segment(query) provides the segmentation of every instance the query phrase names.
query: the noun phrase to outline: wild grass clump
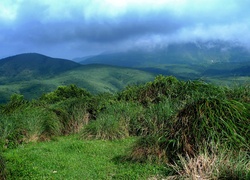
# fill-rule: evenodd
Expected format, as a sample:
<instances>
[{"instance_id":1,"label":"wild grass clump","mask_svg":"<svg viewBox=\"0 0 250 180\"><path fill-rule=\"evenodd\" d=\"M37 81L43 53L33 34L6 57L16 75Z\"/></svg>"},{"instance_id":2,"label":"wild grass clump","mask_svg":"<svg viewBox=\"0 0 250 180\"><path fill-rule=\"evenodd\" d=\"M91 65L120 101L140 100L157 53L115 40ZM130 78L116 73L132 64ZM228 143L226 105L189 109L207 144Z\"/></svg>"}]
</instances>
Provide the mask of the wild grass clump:
<instances>
[{"instance_id":1,"label":"wild grass clump","mask_svg":"<svg viewBox=\"0 0 250 180\"><path fill-rule=\"evenodd\" d=\"M72 98L49 106L48 108L56 114L60 122L61 126L61 134L66 135L73 134L77 133L81 131L84 125L88 124L88 123L90 119L90 115L88 111L86 110L88 109L87 100L84 98Z\"/></svg>"},{"instance_id":2,"label":"wild grass clump","mask_svg":"<svg viewBox=\"0 0 250 180\"><path fill-rule=\"evenodd\" d=\"M0 137L3 144L6 148L14 147L21 143L42 140L50 139L52 136L59 135L60 131L60 125L58 120L54 113L50 112L45 109L32 107L26 107L26 108L19 110L7 115L2 115L0 123Z\"/></svg>"},{"instance_id":3,"label":"wild grass clump","mask_svg":"<svg viewBox=\"0 0 250 180\"><path fill-rule=\"evenodd\" d=\"M88 133L90 137L94 137L98 134L99 139L102 130L106 133L110 131L114 133L115 128L118 134L122 134L128 136L142 136L162 133L163 130L167 123L169 118L174 113L173 109L170 104L170 102L166 100L157 104L152 104L148 105L148 108L142 107L144 106L139 103L121 101L117 101L106 106L95 120L92 120L92 122L84 128L83 133L85 137ZM104 137L107 137L107 135L101 135ZM120 137L119 135L114 138ZM98 133L94 132L98 130Z\"/></svg>"},{"instance_id":4,"label":"wild grass clump","mask_svg":"<svg viewBox=\"0 0 250 180\"><path fill-rule=\"evenodd\" d=\"M2 157L1 147L0 149L0 179L5 180L6 178L6 171L5 173L6 169L5 164L5 160L3 156Z\"/></svg>"},{"instance_id":5,"label":"wild grass clump","mask_svg":"<svg viewBox=\"0 0 250 180\"><path fill-rule=\"evenodd\" d=\"M165 135L166 141L166 149L171 155L178 153L182 154L195 155L200 147L212 146L214 144L220 144L233 149L241 149L241 148L249 150L249 143L250 125L249 112L245 105L239 102L232 100L221 99L215 98L202 98L194 102L187 105L180 111L176 115L171 123L171 127L167 130Z\"/></svg>"},{"instance_id":6,"label":"wild grass clump","mask_svg":"<svg viewBox=\"0 0 250 180\"><path fill-rule=\"evenodd\" d=\"M144 136L138 139L137 141L132 148L132 149L128 154L126 158L129 160L135 161L138 162L147 162L166 163L168 160L166 152L163 147L162 140L160 136L154 135L147 135L149 136Z\"/></svg>"},{"instance_id":7,"label":"wild grass clump","mask_svg":"<svg viewBox=\"0 0 250 180\"><path fill-rule=\"evenodd\" d=\"M169 100L165 100L155 104L153 103L152 103L146 108L143 109L143 114L140 115L140 118L136 118L137 129L136 133L135 135L139 136L154 135L158 135L163 133L168 125L170 117L172 116L175 111L175 108L174 108ZM134 122L129 122L132 130L135 126Z\"/></svg>"},{"instance_id":8,"label":"wild grass clump","mask_svg":"<svg viewBox=\"0 0 250 180\"><path fill-rule=\"evenodd\" d=\"M139 159L138 157L144 159L148 159L147 153L148 151L150 155L149 159L153 159L155 158L150 157L154 155L156 159L161 158L161 161L169 160L172 161L176 160L177 154L186 155L186 154L191 157L197 155L200 147L211 149L213 149L215 144L221 144L221 147L226 147L233 150L238 150L243 149L249 152L249 136L250 132L249 111L244 104L233 100L220 99L215 97L213 98L202 98L192 103L188 104L181 110L177 111L176 115L163 117L160 120L156 121L152 118L152 122L154 125L154 131L149 131L150 133L144 135L134 146L130 155L132 159ZM166 110L162 112L168 114ZM153 149L157 147L157 152ZM159 156L159 154L164 154L164 156ZM155 112L155 114L160 114L159 112Z\"/></svg>"},{"instance_id":9,"label":"wild grass clump","mask_svg":"<svg viewBox=\"0 0 250 180\"><path fill-rule=\"evenodd\" d=\"M210 97L224 98L226 97L226 93L224 92L228 89L227 88L207 83L203 81L199 81L197 80L193 81L189 80L190 81L183 82L181 86L179 86L178 95L176 99L180 101L185 101L183 102L189 103L201 98Z\"/></svg>"},{"instance_id":10,"label":"wild grass clump","mask_svg":"<svg viewBox=\"0 0 250 180\"><path fill-rule=\"evenodd\" d=\"M106 115L98 117L95 121L94 121L90 123L86 126L83 129L82 133L82 137L85 139L95 139L110 140L121 139L129 136L128 127L127 128L128 125L126 121L122 119L116 119L118 118L114 115Z\"/></svg>"},{"instance_id":11,"label":"wild grass clump","mask_svg":"<svg viewBox=\"0 0 250 180\"><path fill-rule=\"evenodd\" d=\"M139 105L138 107L135 103L121 102L115 102L112 104L107 105L97 117L96 119L91 122L83 128L82 135L84 138L107 139L118 139L127 137L135 134L140 130L136 129L141 127L138 123L141 114L143 110Z\"/></svg>"},{"instance_id":12,"label":"wild grass clump","mask_svg":"<svg viewBox=\"0 0 250 180\"><path fill-rule=\"evenodd\" d=\"M193 157L191 157L188 155L178 155L178 160L173 164L168 164L177 174L171 177L171 179L190 179L194 180L203 179L240 179L244 180L250 178L250 159L249 155L245 152L239 151L241 152L234 152L225 150L221 150L217 153L213 152L214 153L209 153L205 151L201 152Z\"/></svg>"},{"instance_id":13,"label":"wild grass clump","mask_svg":"<svg viewBox=\"0 0 250 180\"><path fill-rule=\"evenodd\" d=\"M145 109L143 117L141 117L139 132L138 136L140 137L133 147L127 158L135 161L146 162L144 161L158 162L156 163L163 162L167 162L168 159L165 148L165 140L164 135L166 131L170 126L169 124L172 116L175 112L175 110L171 105L170 101L166 100L155 104L150 104L148 108Z\"/></svg>"},{"instance_id":14,"label":"wild grass clump","mask_svg":"<svg viewBox=\"0 0 250 180\"><path fill-rule=\"evenodd\" d=\"M228 89L227 93L227 97L230 99L234 99L241 102L250 103L250 84L244 84L246 85L236 86L235 86L230 89Z\"/></svg>"},{"instance_id":15,"label":"wild grass clump","mask_svg":"<svg viewBox=\"0 0 250 180\"><path fill-rule=\"evenodd\" d=\"M182 83L183 82L177 80L175 77L171 76L166 76L158 75L153 82L149 82L144 85L136 86L129 86L124 90L119 93L118 94L118 99L127 101L138 102L143 105L147 107L149 104L153 103L157 103L165 99L174 98L178 96L178 91L179 87Z\"/></svg>"}]
</instances>

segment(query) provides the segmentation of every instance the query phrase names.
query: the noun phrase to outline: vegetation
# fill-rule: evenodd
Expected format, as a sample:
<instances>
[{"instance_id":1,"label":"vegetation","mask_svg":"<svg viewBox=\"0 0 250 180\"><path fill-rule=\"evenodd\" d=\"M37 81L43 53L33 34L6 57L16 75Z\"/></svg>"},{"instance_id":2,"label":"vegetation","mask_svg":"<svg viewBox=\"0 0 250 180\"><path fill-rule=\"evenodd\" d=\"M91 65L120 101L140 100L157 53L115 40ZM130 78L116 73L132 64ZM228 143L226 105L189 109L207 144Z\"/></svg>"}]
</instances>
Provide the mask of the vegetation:
<instances>
[{"instance_id":1,"label":"vegetation","mask_svg":"<svg viewBox=\"0 0 250 180\"><path fill-rule=\"evenodd\" d=\"M249 139L250 131L250 111L249 98L250 92L249 85L230 87L224 87L211 84L201 81L182 81L172 76L161 76L156 77L154 81L139 85L128 86L121 91L113 94L107 93L93 94L75 85L60 86L55 90L32 100L25 100L24 96L19 94L12 95L9 102L0 106L0 138L2 153L0 157L0 178L25 179L63 179L76 179L84 176L88 179L155 179L166 178L179 179L183 178L196 179L250 179L250 143Z\"/></svg>"},{"instance_id":2,"label":"vegetation","mask_svg":"<svg viewBox=\"0 0 250 180\"><path fill-rule=\"evenodd\" d=\"M86 89L93 94L103 93L101 92L116 93L122 90L129 85L138 85L153 80L156 75L161 74L167 76L172 75L183 80L194 80L201 79L204 81L227 86L243 84L250 81L249 72L250 63L248 61L249 53L240 49L242 48L228 47L222 43L215 44L214 48L207 48L206 42L201 49L195 44L187 44L183 46L177 45L172 45L168 47L172 50L163 49L159 52L132 52L130 51L111 55L105 54L93 57L88 60L85 59L84 63L98 63L84 65L64 59L53 58L34 53L22 54L6 58L0 60L0 103L7 103L11 94L22 94L27 100L38 99L44 93L48 93L60 86L65 86L73 84ZM228 49L232 48L231 50L221 53L221 49Z\"/></svg>"}]
</instances>

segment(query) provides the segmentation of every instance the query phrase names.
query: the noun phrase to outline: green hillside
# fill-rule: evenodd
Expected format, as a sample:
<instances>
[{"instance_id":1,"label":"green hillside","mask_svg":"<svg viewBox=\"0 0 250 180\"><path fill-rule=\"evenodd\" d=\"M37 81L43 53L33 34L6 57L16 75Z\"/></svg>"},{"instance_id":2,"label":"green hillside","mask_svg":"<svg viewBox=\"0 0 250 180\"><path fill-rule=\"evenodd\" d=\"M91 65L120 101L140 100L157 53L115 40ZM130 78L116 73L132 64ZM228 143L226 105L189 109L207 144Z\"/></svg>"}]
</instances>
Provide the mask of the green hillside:
<instances>
[{"instance_id":1,"label":"green hillside","mask_svg":"<svg viewBox=\"0 0 250 180\"><path fill-rule=\"evenodd\" d=\"M107 55L91 56L97 61L100 57L103 64L108 62L114 65L108 65L94 64L83 65L69 60L53 58L34 53L17 55L0 60L0 103L6 102L12 94L17 93L23 94L28 99L38 98L41 94L52 91L58 87L64 85L75 84L90 91L92 93L108 92L112 93L121 90L127 85L144 83L144 82L152 80L155 76L160 74L165 75L171 75L183 80L202 80L222 85L248 84L250 81L250 61L247 61L247 54L241 49L234 48L230 51L231 55L227 57L227 53L221 54L218 47L212 47L206 52L207 46L203 47L191 43L184 45L173 45L169 47L168 53L165 53L157 51L145 53L140 52L128 53L119 53L111 55ZM217 53L218 59L222 59L220 63L214 60ZM213 56L214 62L208 62L208 61ZM243 53L236 57L239 52ZM201 58L200 63L196 62ZM132 66L126 68L123 66ZM204 55L205 51L208 55ZM234 57L235 62L231 58ZM228 59L223 59L222 56Z\"/></svg>"},{"instance_id":2,"label":"green hillside","mask_svg":"<svg viewBox=\"0 0 250 180\"><path fill-rule=\"evenodd\" d=\"M5 81L8 82L24 80L29 80L34 78L49 77L59 74L68 70L70 70L80 66L80 64L64 59L54 58L35 53L28 53L26 54L22 54L5 58L1 60L0 61L0 72L1 82Z\"/></svg>"},{"instance_id":3,"label":"green hillside","mask_svg":"<svg viewBox=\"0 0 250 180\"><path fill-rule=\"evenodd\" d=\"M43 77L41 76L37 78L29 79L24 75L19 75L19 81L15 80L15 81L0 85L0 102L6 102L13 93L19 93L24 95L28 99L36 98L40 96L44 93L52 91L59 86L64 85L75 84L79 86L88 90L93 93L108 92L112 93L122 89L126 86L132 84L139 84L153 79L155 75L143 71L129 68L116 67L112 66L96 65L88 65L84 66L81 66L77 68L55 75L52 77Z\"/></svg>"}]
</instances>

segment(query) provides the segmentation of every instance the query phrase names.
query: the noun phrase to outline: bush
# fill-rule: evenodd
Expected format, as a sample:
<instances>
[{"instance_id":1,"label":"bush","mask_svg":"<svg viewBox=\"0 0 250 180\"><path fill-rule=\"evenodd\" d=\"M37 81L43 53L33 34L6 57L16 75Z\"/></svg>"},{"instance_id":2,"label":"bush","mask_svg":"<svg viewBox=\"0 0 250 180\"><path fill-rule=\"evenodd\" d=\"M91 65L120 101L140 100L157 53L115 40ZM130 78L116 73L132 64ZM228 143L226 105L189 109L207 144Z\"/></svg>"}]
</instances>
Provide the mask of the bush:
<instances>
[{"instance_id":1,"label":"bush","mask_svg":"<svg viewBox=\"0 0 250 180\"><path fill-rule=\"evenodd\" d=\"M84 89L80 88L79 88L75 85L71 85L67 86L59 86L55 91L42 95L42 98L41 96L40 101L43 101L49 103L55 103L66 100L67 99L74 98L89 97L92 95L89 92Z\"/></svg>"},{"instance_id":2,"label":"bush","mask_svg":"<svg viewBox=\"0 0 250 180\"><path fill-rule=\"evenodd\" d=\"M169 76L164 77L166 76L158 75L153 82L149 82L144 85L138 86L129 86L123 91L119 93L118 94L118 99L121 100L129 101L138 102L144 105L145 106L147 106L152 103L157 103L165 99L175 98L179 95L177 91L182 83L182 82L178 81L175 77Z\"/></svg>"},{"instance_id":3,"label":"bush","mask_svg":"<svg viewBox=\"0 0 250 180\"><path fill-rule=\"evenodd\" d=\"M1 107L1 110L2 114L10 114L15 111L18 110L19 110L28 106L29 106L29 102L25 100L23 95L17 94L13 94L11 97L9 102L5 105Z\"/></svg>"}]
</instances>

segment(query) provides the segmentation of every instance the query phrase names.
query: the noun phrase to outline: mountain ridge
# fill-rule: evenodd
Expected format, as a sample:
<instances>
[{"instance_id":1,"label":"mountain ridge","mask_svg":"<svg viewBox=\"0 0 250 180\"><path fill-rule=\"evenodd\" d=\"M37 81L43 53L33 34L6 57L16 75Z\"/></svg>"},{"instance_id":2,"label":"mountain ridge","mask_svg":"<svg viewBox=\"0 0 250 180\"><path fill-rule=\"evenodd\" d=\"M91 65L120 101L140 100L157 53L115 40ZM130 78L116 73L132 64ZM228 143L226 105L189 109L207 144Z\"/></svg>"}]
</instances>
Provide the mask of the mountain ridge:
<instances>
[{"instance_id":1,"label":"mountain ridge","mask_svg":"<svg viewBox=\"0 0 250 180\"><path fill-rule=\"evenodd\" d=\"M89 57L85 57L84 61L79 62L82 64L94 64L92 63L115 65L119 66L136 67L143 67L155 65L166 64L190 64L209 65L218 62L243 62L250 61L250 53L248 49L236 43L230 43L218 41L219 42L213 42L201 42L183 43L179 43L171 44L164 48L160 48L155 50L150 51L144 50L132 50L124 52L108 53L98 55Z\"/></svg>"},{"instance_id":2,"label":"mountain ridge","mask_svg":"<svg viewBox=\"0 0 250 180\"><path fill-rule=\"evenodd\" d=\"M17 77L21 75L26 75L31 77L48 76L52 76L56 74L64 72L71 69L76 68L81 66L80 64L66 59L54 58L40 54L36 53L23 53L25 54L20 54L4 58L0 60L0 70L1 76L4 76L9 78L13 78Z\"/></svg>"}]
</instances>

